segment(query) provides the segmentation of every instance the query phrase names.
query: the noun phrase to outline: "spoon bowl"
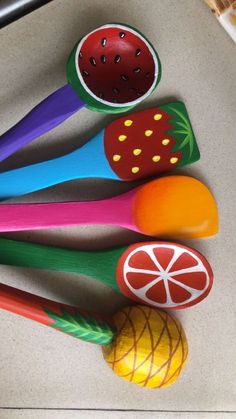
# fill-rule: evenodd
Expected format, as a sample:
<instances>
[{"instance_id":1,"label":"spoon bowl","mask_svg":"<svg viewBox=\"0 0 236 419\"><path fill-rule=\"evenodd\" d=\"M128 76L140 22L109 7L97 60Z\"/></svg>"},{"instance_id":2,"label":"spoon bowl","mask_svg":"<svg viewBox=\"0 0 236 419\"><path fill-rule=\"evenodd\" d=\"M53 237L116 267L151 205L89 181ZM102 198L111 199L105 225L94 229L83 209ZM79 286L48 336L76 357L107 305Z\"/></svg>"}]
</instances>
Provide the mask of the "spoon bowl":
<instances>
[{"instance_id":1,"label":"spoon bowl","mask_svg":"<svg viewBox=\"0 0 236 419\"><path fill-rule=\"evenodd\" d=\"M153 90L159 81L161 76L161 70L159 58L150 43L142 34L133 28L126 25L113 23L105 25L91 32L80 41L73 51L69 59L67 69L67 74L68 80L81 98L86 102L87 106L93 110L108 112L119 112L127 110L136 105L146 98Z\"/></svg>"}]
</instances>

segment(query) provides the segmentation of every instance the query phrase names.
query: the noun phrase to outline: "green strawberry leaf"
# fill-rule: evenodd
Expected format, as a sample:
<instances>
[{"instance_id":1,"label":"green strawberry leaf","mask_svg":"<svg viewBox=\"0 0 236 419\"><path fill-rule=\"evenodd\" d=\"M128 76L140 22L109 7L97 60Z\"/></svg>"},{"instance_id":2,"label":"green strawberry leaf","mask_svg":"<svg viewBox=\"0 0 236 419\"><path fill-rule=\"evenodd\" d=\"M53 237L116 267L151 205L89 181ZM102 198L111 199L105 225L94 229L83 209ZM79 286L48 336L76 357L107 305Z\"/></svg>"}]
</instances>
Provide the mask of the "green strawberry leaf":
<instances>
[{"instance_id":1,"label":"green strawberry leaf","mask_svg":"<svg viewBox=\"0 0 236 419\"><path fill-rule=\"evenodd\" d=\"M63 332L80 339L102 345L107 345L112 341L115 332L108 322L104 321L100 323L94 316L84 317L77 309L73 314L67 310L65 306L61 305L61 315L45 308L45 311L48 315L54 322L50 326Z\"/></svg>"},{"instance_id":2,"label":"green strawberry leaf","mask_svg":"<svg viewBox=\"0 0 236 419\"><path fill-rule=\"evenodd\" d=\"M175 121L177 122L175 123L183 128L186 128L186 123L183 123L179 121Z\"/></svg>"},{"instance_id":3,"label":"green strawberry leaf","mask_svg":"<svg viewBox=\"0 0 236 419\"><path fill-rule=\"evenodd\" d=\"M169 123L174 127L166 133L175 136L176 142L171 152L181 151L182 156L179 162L178 167L184 166L185 165L196 161L200 158L200 154L187 112L185 105L181 102L176 102L169 105L163 105L162 107L171 117Z\"/></svg>"}]
</instances>

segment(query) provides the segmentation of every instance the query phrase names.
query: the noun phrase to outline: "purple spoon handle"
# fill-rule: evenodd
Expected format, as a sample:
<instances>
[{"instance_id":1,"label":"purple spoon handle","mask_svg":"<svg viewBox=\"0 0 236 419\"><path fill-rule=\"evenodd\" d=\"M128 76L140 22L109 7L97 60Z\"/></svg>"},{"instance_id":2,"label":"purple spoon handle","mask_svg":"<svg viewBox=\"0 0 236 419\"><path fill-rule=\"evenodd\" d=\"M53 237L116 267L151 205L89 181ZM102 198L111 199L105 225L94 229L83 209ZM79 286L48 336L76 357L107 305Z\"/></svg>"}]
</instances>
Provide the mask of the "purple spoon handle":
<instances>
[{"instance_id":1,"label":"purple spoon handle","mask_svg":"<svg viewBox=\"0 0 236 419\"><path fill-rule=\"evenodd\" d=\"M49 131L60 124L80 109L86 105L79 97L70 85L68 84L53 93L35 107L19 122L0 137L0 161L2 161L19 149L38 137Z\"/></svg>"}]
</instances>

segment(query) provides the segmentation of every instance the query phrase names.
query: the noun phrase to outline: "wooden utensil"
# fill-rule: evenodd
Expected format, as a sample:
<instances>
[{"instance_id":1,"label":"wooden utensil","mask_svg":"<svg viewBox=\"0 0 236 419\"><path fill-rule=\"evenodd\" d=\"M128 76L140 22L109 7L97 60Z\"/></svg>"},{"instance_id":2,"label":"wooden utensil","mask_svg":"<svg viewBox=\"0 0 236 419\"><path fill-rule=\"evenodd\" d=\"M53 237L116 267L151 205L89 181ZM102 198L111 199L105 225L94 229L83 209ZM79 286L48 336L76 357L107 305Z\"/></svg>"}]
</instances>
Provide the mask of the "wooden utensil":
<instances>
[{"instance_id":1,"label":"wooden utensil","mask_svg":"<svg viewBox=\"0 0 236 419\"><path fill-rule=\"evenodd\" d=\"M102 345L104 359L117 375L124 379L143 387L154 388L167 387L176 381L186 362L188 351L187 340L183 329L179 321L173 316L155 308L140 305L123 308L111 318L103 317L66 305L55 302L0 284L0 308L17 314L54 328L77 338Z\"/></svg>"},{"instance_id":2,"label":"wooden utensil","mask_svg":"<svg viewBox=\"0 0 236 419\"><path fill-rule=\"evenodd\" d=\"M5 199L29 193L59 183L77 178L94 177L108 178L126 181L140 179L174 169L196 161L200 158L199 152L185 105L181 102L172 103L134 113L114 121L81 148L69 154L55 159L13 170L0 174L0 199Z\"/></svg>"},{"instance_id":3,"label":"wooden utensil","mask_svg":"<svg viewBox=\"0 0 236 419\"><path fill-rule=\"evenodd\" d=\"M151 236L178 238L186 239L210 236L216 234L218 227L218 219L216 203L212 195L206 186L196 179L185 176L168 176L147 183L128 192L112 198L98 201L50 203L36 204L0 204L0 232L9 231L27 230L84 224L107 224L121 226Z\"/></svg>"},{"instance_id":4,"label":"wooden utensil","mask_svg":"<svg viewBox=\"0 0 236 419\"><path fill-rule=\"evenodd\" d=\"M37 106L17 124L0 137L0 161L5 159L13 153L31 141L57 126L76 112L85 106L91 110L109 113L120 113L128 110L135 106L148 97L160 81L161 73L161 65L158 55L148 40L137 30L127 25L112 23L101 26L82 38L72 51L67 66L67 74L68 84L53 93Z\"/></svg>"},{"instance_id":5,"label":"wooden utensil","mask_svg":"<svg viewBox=\"0 0 236 419\"><path fill-rule=\"evenodd\" d=\"M68 272L85 275L96 279L128 297L142 303L165 309L183 309L196 304L205 298L210 291L213 283L213 272L207 260L197 251L188 247L176 243L160 242L147 242L134 244L109 250L91 251L82 251L65 249L0 238L0 263L7 265Z\"/></svg>"}]
</instances>

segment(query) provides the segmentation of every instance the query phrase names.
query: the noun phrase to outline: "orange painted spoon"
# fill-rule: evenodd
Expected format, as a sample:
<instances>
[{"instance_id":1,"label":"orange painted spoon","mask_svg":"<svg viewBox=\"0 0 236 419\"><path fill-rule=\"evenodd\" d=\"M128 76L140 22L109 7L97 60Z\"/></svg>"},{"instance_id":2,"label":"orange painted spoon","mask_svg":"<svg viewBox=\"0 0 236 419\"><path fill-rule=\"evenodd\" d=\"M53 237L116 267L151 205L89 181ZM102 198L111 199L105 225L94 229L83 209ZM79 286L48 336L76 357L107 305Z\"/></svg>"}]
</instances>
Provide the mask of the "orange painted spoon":
<instances>
[{"instance_id":1,"label":"orange painted spoon","mask_svg":"<svg viewBox=\"0 0 236 419\"><path fill-rule=\"evenodd\" d=\"M201 182L191 177L183 176L168 176L149 182L131 191L109 199L89 202L73 202L30 204L4 204L0 206L0 231L13 231L37 229L85 224L107 224L120 226L151 236L178 238L194 238L210 236L216 234L218 230L218 217L216 203L208 188Z\"/></svg>"}]
</instances>

